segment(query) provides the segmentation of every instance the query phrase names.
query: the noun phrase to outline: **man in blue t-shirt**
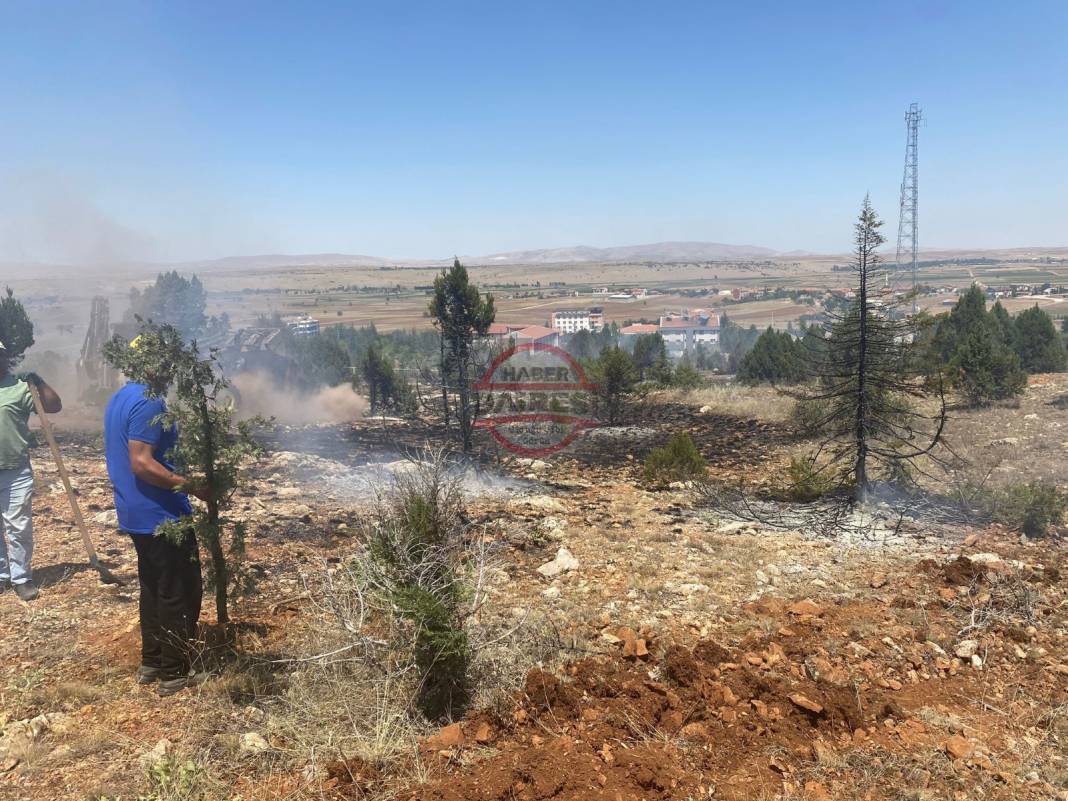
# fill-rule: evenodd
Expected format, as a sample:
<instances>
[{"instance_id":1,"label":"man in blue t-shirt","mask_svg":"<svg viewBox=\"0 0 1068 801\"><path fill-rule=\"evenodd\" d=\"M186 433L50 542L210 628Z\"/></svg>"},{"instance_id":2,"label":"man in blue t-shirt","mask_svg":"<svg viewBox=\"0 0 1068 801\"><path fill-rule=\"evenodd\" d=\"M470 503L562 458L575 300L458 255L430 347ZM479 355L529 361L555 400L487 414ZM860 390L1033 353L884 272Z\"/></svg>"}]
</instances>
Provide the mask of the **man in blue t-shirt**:
<instances>
[{"instance_id":1,"label":"man in blue t-shirt","mask_svg":"<svg viewBox=\"0 0 1068 801\"><path fill-rule=\"evenodd\" d=\"M120 530L129 535L137 552L140 599L139 607L143 657L136 677L139 684L148 684L159 679L159 695L172 695L194 682L190 672L191 642L195 637L202 599L202 584L198 547L191 528L180 543L154 534L160 524L192 514L189 498L180 488L199 496L198 491L185 487L186 479L176 473L169 457L179 435L174 423L164 427L161 417L167 411L163 397L174 376L157 372L144 376L127 376L132 380L114 394L105 410L105 450L108 473L114 489L114 497Z\"/></svg>"}]
</instances>

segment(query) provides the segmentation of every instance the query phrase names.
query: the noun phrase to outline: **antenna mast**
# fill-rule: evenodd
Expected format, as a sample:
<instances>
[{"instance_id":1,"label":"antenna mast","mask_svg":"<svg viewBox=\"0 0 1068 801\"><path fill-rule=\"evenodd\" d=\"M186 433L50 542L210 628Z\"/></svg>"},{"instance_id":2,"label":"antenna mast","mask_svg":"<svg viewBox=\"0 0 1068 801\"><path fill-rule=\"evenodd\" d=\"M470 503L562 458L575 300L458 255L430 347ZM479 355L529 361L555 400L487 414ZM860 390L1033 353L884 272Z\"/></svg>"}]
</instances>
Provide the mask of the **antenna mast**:
<instances>
[{"instance_id":1,"label":"antenna mast","mask_svg":"<svg viewBox=\"0 0 1068 801\"><path fill-rule=\"evenodd\" d=\"M899 223L896 252L896 264L895 275L900 279L903 271L907 266L911 266L911 279L913 293L917 285L918 221L918 168L917 151L918 129L923 114L917 103L912 103L905 115L907 133L904 171L900 193ZM916 299L913 295L913 311L916 312Z\"/></svg>"}]
</instances>

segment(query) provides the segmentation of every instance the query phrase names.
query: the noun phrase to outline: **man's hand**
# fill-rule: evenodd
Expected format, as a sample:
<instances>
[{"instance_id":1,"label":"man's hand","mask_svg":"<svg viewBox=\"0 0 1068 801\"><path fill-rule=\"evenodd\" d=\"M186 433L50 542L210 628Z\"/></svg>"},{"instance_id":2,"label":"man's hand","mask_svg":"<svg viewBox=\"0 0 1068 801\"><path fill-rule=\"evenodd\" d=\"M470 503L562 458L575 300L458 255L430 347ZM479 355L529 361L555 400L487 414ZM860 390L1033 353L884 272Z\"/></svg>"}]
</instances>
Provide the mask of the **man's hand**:
<instances>
[{"instance_id":1,"label":"man's hand","mask_svg":"<svg viewBox=\"0 0 1068 801\"><path fill-rule=\"evenodd\" d=\"M62 410L62 403L61 399L54 389L38 375L33 372L23 372L15 375L16 379L23 381L35 389L41 401L43 409L47 414L56 414Z\"/></svg>"}]
</instances>

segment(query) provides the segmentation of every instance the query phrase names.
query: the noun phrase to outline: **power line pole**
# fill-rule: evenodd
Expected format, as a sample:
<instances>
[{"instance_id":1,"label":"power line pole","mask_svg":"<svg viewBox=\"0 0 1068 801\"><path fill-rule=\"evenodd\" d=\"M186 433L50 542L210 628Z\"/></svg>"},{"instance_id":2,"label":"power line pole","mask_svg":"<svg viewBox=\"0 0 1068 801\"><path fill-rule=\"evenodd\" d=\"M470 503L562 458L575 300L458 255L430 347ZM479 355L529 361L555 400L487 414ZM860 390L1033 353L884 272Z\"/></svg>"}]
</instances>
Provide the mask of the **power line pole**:
<instances>
[{"instance_id":1,"label":"power line pole","mask_svg":"<svg viewBox=\"0 0 1068 801\"><path fill-rule=\"evenodd\" d=\"M896 252L896 264L895 275L900 279L902 271L910 264L912 289L915 294L917 283L918 223L918 166L917 151L918 129L923 114L917 103L912 103L905 115L907 133L904 171L900 193L899 223ZM916 297L913 293L913 313L917 311Z\"/></svg>"}]
</instances>

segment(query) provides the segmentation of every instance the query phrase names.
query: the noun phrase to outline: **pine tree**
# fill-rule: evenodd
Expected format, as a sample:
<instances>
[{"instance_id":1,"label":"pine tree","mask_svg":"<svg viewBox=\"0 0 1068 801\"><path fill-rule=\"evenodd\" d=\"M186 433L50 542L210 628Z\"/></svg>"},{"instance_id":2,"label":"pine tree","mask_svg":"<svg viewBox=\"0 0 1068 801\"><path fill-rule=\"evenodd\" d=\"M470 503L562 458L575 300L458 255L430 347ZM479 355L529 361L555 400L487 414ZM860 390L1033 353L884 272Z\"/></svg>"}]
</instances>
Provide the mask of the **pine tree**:
<instances>
[{"instance_id":1,"label":"pine tree","mask_svg":"<svg viewBox=\"0 0 1068 801\"><path fill-rule=\"evenodd\" d=\"M978 286L974 285L961 296L953 310L939 321L931 343L932 354L928 362L938 369L947 364L949 381L970 405L980 405L995 400L1011 398L1021 393L1026 386L1026 375L1012 344L1018 337L1015 325L1004 310L993 312L987 310L985 294Z\"/></svg>"},{"instance_id":2,"label":"pine tree","mask_svg":"<svg viewBox=\"0 0 1068 801\"><path fill-rule=\"evenodd\" d=\"M1048 314L1036 305L1020 313L1015 320L1015 349L1023 368L1030 373L1047 373L1064 372L1068 367L1068 356L1064 344Z\"/></svg>"},{"instance_id":3,"label":"pine tree","mask_svg":"<svg viewBox=\"0 0 1068 801\"><path fill-rule=\"evenodd\" d=\"M928 394L908 350L915 326L911 320L899 317L897 310L877 302L876 293L882 284L883 270L877 248L884 243L880 221L866 197L854 230L854 257L852 269L856 276L857 300L844 313L832 315L829 334L810 362L817 388L794 395L803 403L821 410L823 414L807 422L807 433L822 440L810 472L828 487L851 488L854 501L864 503L875 479L897 479L908 474L908 466L934 450L940 441L945 419L944 401L933 417L912 409L913 402L925 399Z\"/></svg>"},{"instance_id":4,"label":"pine tree","mask_svg":"<svg viewBox=\"0 0 1068 801\"><path fill-rule=\"evenodd\" d=\"M0 340L5 346L4 355L11 367L18 364L22 359L26 350L34 344L34 327L22 303L14 297L13 290L8 286L5 294L0 300Z\"/></svg>"},{"instance_id":5,"label":"pine tree","mask_svg":"<svg viewBox=\"0 0 1068 801\"><path fill-rule=\"evenodd\" d=\"M474 420L476 413L472 388L475 378L473 371L475 363L473 347L476 337L484 337L495 318L495 309L492 295L481 296L476 285L470 283L468 272L456 258L453 267L436 277L429 311L439 331L441 342L441 359L440 364L444 411L448 421L448 387L452 388L457 396L462 447L465 453L471 451Z\"/></svg>"},{"instance_id":6,"label":"pine tree","mask_svg":"<svg viewBox=\"0 0 1068 801\"><path fill-rule=\"evenodd\" d=\"M217 335L225 333L229 323L221 318L209 318L206 312L207 293L198 277L185 278L176 271L159 273L154 283L142 291L135 287L130 291L130 304L124 316L124 322L132 328L136 327L138 318L162 325L174 326L187 340L200 337L210 330Z\"/></svg>"},{"instance_id":7,"label":"pine tree","mask_svg":"<svg viewBox=\"0 0 1068 801\"><path fill-rule=\"evenodd\" d=\"M798 384L805 380L807 373L804 349L789 333L777 331L769 326L759 337L753 347L742 359L738 369L736 378L740 383L752 385L763 383L783 385Z\"/></svg>"},{"instance_id":8,"label":"pine tree","mask_svg":"<svg viewBox=\"0 0 1068 801\"><path fill-rule=\"evenodd\" d=\"M639 381L639 374L630 355L616 345L603 350L597 360L590 364L587 371L589 379L596 385L593 394L601 416L609 425L616 425L622 421L627 403L633 395Z\"/></svg>"},{"instance_id":9,"label":"pine tree","mask_svg":"<svg viewBox=\"0 0 1068 801\"><path fill-rule=\"evenodd\" d=\"M638 370L640 379L657 381L666 375L670 376L670 368L665 341L660 333L652 333L650 334L642 334L636 337L633 350L633 361Z\"/></svg>"},{"instance_id":10,"label":"pine tree","mask_svg":"<svg viewBox=\"0 0 1068 801\"><path fill-rule=\"evenodd\" d=\"M207 492L204 508L195 508L192 516L163 524L155 533L181 543L190 527L210 557L207 573L207 584L214 589L218 623L229 623L228 599L231 590L242 588L247 577L239 567L244 555L245 526L226 517L234 495L244 482L244 469L261 451L253 436L254 427L265 422L260 418L234 423L230 406L217 400L228 385L219 368L214 352L204 356L195 342L187 343L178 328L144 322L135 348L117 336L105 346L104 357L132 380L147 384L150 394L163 398L173 387L163 425L178 424L179 438L169 458L192 487L202 488Z\"/></svg>"},{"instance_id":11,"label":"pine tree","mask_svg":"<svg viewBox=\"0 0 1068 801\"><path fill-rule=\"evenodd\" d=\"M1016 326L1011 316L1002 304L1000 300L997 300L991 309L990 314L1000 334L1002 342L1010 347L1015 347L1017 336Z\"/></svg>"}]
</instances>

